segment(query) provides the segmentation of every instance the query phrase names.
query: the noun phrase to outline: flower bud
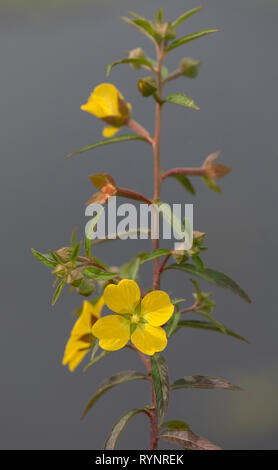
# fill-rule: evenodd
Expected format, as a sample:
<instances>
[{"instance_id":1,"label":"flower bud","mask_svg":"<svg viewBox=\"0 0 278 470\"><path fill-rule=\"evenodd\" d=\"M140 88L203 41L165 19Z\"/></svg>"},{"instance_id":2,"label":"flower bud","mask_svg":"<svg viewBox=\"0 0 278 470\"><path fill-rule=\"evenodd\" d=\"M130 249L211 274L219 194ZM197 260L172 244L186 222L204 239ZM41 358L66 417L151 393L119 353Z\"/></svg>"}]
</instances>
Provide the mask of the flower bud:
<instances>
[{"instance_id":1,"label":"flower bud","mask_svg":"<svg viewBox=\"0 0 278 470\"><path fill-rule=\"evenodd\" d=\"M128 58L133 59L146 59L146 56L142 48L136 48L134 49L129 51L129 55ZM137 70L141 68L141 65L139 64L130 64L132 68L136 69Z\"/></svg>"},{"instance_id":2,"label":"flower bud","mask_svg":"<svg viewBox=\"0 0 278 470\"><path fill-rule=\"evenodd\" d=\"M188 77L189 78L193 78L197 77L199 70L200 62L190 58L183 58L180 62L180 70L184 76Z\"/></svg>"},{"instance_id":3,"label":"flower bud","mask_svg":"<svg viewBox=\"0 0 278 470\"><path fill-rule=\"evenodd\" d=\"M64 278L67 274L67 269L64 265L58 264L54 270L51 272L59 278Z\"/></svg>"},{"instance_id":4,"label":"flower bud","mask_svg":"<svg viewBox=\"0 0 278 470\"><path fill-rule=\"evenodd\" d=\"M220 163L215 163L214 160L219 156L219 152L215 152L215 153L210 154L206 159L203 165L204 170L205 169L206 173L206 177L210 179L218 179L223 177L231 171L231 170L232 169L227 166Z\"/></svg>"},{"instance_id":5,"label":"flower bud","mask_svg":"<svg viewBox=\"0 0 278 470\"><path fill-rule=\"evenodd\" d=\"M75 287L79 287L82 281L83 277L83 276L80 272L76 270L72 270L68 275L67 279L67 283Z\"/></svg>"},{"instance_id":6,"label":"flower bud","mask_svg":"<svg viewBox=\"0 0 278 470\"><path fill-rule=\"evenodd\" d=\"M148 97L154 94L157 90L157 85L156 80L152 77L151 76L149 77L142 78L138 80L138 88L141 93L144 97Z\"/></svg>"},{"instance_id":7,"label":"flower bud","mask_svg":"<svg viewBox=\"0 0 278 470\"><path fill-rule=\"evenodd\" d=\"M71 260L72 252L73 254L73 249L70 247L63 247L55 252L57 256L61 259L61 261L65 263Z\"/></svg>"}]
</instances>

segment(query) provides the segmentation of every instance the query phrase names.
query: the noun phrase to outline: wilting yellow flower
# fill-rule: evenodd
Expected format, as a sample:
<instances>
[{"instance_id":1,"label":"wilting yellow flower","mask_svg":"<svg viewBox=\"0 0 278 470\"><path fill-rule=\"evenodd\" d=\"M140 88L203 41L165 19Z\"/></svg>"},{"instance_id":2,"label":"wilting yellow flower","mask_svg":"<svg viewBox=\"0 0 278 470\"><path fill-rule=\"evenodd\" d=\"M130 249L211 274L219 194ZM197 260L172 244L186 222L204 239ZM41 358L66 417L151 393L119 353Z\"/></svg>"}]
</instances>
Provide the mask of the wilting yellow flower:
<instances>
[{"instance_id":1,"label":"wilting yellow flower","mask_svg":"<svg viewBox=\"0 0 278 470\"><path fill-rule=\"evenodd\" d=\"M149 293L141 300L141 295L140 290L136 282L131 280L123 280L117 285L108 285L105 289L103 294L104 302L115 314L106 316L98 320L94 325L92 329L93 335L99 338L99 344L104 350L113 351L123 348L127 344L129 340L142 352L152 356L155 352L161 351L167 346L167 339L166 334L161 325L165 324L173 314L174 308L167 293L160 291L153 291Z\"/></svg>"},{"instance_id":2,"label":"wilting yellow flower","mask_svg":"<svg viewBox=\"0 0 278 470\"><path fill-rule=\"evenodd\" d=\"M130 115L131 105L125 102L123 95L120 92L114 85L106 83L98 85L90 96L87 103L81 106L81 109L88 112L105 121L110 126L104 128L103 133L104 137L111 137L124 125L125 125Z\"/></svg>"},{"instance_id":3,"label":"wilting yellow flower","mask_svg":"<svg viewBox=\"0 0 278 470\"><path fill-rule=\"evenodd\" d=\"M82 311L73 328L69 339L66 345L65 351L62 363L64 365L68 365L70 371L73 371L83 359L87 353L93 341L92 327L97 320L99 319L104 303L103 297L100 297L96 303L94 304L88 301L84 301Z\"/></svg>"}]
</instances>

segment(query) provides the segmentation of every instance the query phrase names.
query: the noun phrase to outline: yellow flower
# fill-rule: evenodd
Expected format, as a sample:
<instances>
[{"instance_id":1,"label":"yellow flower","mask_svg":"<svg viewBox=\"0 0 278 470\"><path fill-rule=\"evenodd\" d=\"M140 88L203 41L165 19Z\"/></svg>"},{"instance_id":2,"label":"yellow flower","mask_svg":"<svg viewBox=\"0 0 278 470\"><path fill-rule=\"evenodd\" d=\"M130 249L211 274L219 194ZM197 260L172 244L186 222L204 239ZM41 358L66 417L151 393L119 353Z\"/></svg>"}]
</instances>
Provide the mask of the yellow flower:
<instances>
[{"instance_id":1,"label":"yellow flower","mask_svg":"<svg viewBox=\"0 0 278 470\"><path fill-rule=\"evenodd\" d=\"M62 363L64 365L68 365L70 371L73 371L83 359L87 353L93 341L92 327L100 316L104 303L103 297L100 297L96 303L94 304L88 301L84 301L82 311L73 328L69 339L66 345L65 351Z\"/></svg>"},{"instance_id":2,"label":"yellow flower","mask_svg":"<svg viewBox=\"0 0 278 470\"><path fill-rule=\"evenodd\" d=\"M160 291L153 291L149 293L141 300L140 290L136 282L131 280L123 280L117 285L109 285L105 288L103 296L105 305L117 314L106 316L98 320L94 325L92 329L93 335L99 338L99 344L104 350L113 351L123 348L130 339L137 349L145 354L152 355L156 352L161 351L166 347L167 343L166 333L161 326L167 322L173 314L174 308L167 293Z\"/></svg>"},{"instance_id":3,"label":"yellow flower","mask_svg":"<svg viewBox=\"0 0 278 470\"><path fill-rule=\"evenodd\" d=\"M81 109L88 112L105 121L110 126L104 128L103 133L104 137L111 137L124 125L125 125L130 115L131 105L125 102L124 98L117 88L113 84L104 83L99 85L98 85L90 96L87 103L81 106Z\"/></svg>"}]
</instances>

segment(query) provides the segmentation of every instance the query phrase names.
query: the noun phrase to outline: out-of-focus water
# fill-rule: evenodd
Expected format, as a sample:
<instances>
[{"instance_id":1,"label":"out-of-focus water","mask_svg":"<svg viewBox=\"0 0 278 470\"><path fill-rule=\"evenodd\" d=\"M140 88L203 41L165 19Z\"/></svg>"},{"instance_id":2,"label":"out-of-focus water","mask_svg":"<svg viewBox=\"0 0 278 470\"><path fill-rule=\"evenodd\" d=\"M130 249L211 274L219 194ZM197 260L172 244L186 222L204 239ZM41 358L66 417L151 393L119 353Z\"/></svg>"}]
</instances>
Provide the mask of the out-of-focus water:
<instances>
[{"instance_id":1,"label":"out-of-focus water","mask_svg":"<svg viewBox=\"0 0 278 470\"><path fill-rule=\"evenodd\" d=\"M52 276L30 254L30 247L45 251L66 245L73 227L77 227L81 237L85 225L84 204L93 192L87 175L103 171L111 173L119 184L152 194L152 164L150 151L141 143L128 143L104 148L69 160L64 157L72 150L100 139L102 125L79 108L95 85L106 80L105 69L107 64L123 56L127 50L142 45L150 55L153 47L119 18L130 9L148 17L162 5L168 18L174 19L183 11L197 5L194 1L166 0L70 1L36 2L0 1L1 113L0 139L2 167L0 175L1 199L2 277L0 345L1 377L1 403L0 448L100 449L113 423L127 410L148 403L149 392L145 383L123 385L103 396L84 421L79 420L82 408L101 380L117 371L142 367L136 356L124 351L113 354L83 375L81 366L73 375L60 365L63 351L73 320L70 312L81 303L77 296L65 293L54 308L50 307ZM207 27L219 27L219 34L194 42L169 57L168 68L173 69L181 56L190 56L200 59L202 63L199 79L170 83L167 90L188 93L201 107L200 113L169 106L163 121L162 167L200 165L208 153L222 149L221 161L234 169L221 183L223 195L212 193L197 180L197 198L188 197L173 181L165 182L162 199L171 202L194 202L195 228L207 232L206 264L231 275L247 290L253 300L251 307L227 292L201 282L203 290L212 290L217 303L216 318L252 341L250 346L221 335L195 331L180 331L165 353L173 379L186 375L220 375L243 387L245 392L194 391L177 391L170 405L169 419L185 419L193 430L227 449L237 448L264 449L277 447L278 429L277 387L277 281L276 258L277 212L277 42L278 6L275 0L210 0L203 11L190 19L180 31L191 32ZM139 96L136 85L137 73L125 65L114 70L110 78L132 103L135 117L152 131L153 127L153 103ZM150 242L114 242L98 250L97 255L115 264L129 259L138 248L150 250ZM142 416L131 422L119 441L119 448L145 449L148 445L147 422ZM185 275L172 273L165 275L162 288L179 296L191 298L191 288ZM146 287L150 279L150 268L142 271L142 284Z\"/></svg>"}]
</instances>

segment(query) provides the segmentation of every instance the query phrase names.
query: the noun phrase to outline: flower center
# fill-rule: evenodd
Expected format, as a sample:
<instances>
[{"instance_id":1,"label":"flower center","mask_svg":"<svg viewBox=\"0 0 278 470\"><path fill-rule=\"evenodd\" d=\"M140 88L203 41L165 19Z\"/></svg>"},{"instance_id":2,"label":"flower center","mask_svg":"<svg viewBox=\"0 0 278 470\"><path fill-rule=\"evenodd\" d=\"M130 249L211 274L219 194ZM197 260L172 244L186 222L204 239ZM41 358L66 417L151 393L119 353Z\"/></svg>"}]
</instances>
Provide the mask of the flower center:
<instances>
[{"instance_id":1,"label":"flower center","mask_svg":"<svg viewBox=\"0 0 278 470\"><path fill-rule=\"evenodd\" d=\"M140 320L140 316L139 315L135 313L135 315L134 313L131 317L131 323L136 324L138 324Z\"/></svg>"}]
</instances>

